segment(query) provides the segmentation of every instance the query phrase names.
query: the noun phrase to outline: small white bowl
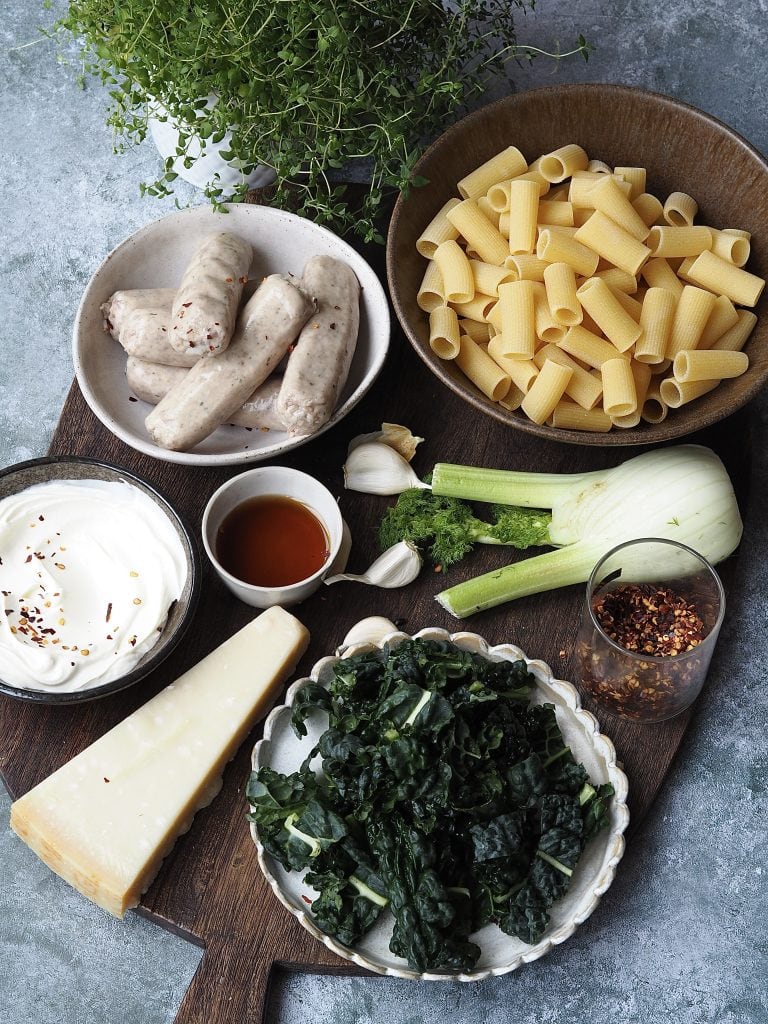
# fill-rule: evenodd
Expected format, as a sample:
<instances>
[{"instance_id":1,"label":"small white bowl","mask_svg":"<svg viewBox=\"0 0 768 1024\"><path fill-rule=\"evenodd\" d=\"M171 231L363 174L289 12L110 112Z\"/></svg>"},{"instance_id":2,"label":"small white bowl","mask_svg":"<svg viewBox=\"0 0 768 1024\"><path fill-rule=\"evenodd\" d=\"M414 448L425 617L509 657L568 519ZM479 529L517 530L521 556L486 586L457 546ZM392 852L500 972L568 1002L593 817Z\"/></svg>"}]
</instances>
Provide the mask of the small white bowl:
<instances>
[{"instance_id":1,"label":"small white bowl","mask_svg":"<svg viewBox=\"0 0 768 1024\"><path fill-rule=\"evenodd\" d=\"M390 321L386 294L374 270L350 245L324 227L278 208L231 203L222 214L205 205L175 212L142 227L111 251L94 273L85 290L74 322L73 353L76 377L84 397L93 412L110 431L135 450L161 460L190 465L235 465L272 459L319 436L340 421L366 394L383 366L389 345ZM331 419L314 434L295 438L280 430L259 430L223 424L188 453L165 450L153 443L144 422L152 407L134 397L125 377L126 356L121 346L105 333L100 307L115 290L177 286L190 257L203 239L216 231L234 231L253 245L254 259L248 276L254 282L271 273L291 273L299 278L309 257L323 254L347 262L361 284L359 336L348 377Z\"/></svg>"},{"instance_id":2,"label":"small white bowl","mask_svg":"<svg viewBox=\"0 0 768 1024\"><path fill-rule=\"evenodd\" d=\"M344 524L336 500L327 488L310 475L288 467L270 466L253 469L234 477L222 485L209 500L202 519L202 539L207 556L223 582L234 595L245 603L258 608L266 608L274 605L289 606L303 601L316 590L339 556L344 540ZM247 583L228 572L219 562L215 553L217 533L223 521L230 512L245 501L261 496L276 496L287 497L302 503L314 513L324 526L329 538L329 555L323 566L308 578L291 585L280 587L262 587Z\"/></svg>"}]
</instances>

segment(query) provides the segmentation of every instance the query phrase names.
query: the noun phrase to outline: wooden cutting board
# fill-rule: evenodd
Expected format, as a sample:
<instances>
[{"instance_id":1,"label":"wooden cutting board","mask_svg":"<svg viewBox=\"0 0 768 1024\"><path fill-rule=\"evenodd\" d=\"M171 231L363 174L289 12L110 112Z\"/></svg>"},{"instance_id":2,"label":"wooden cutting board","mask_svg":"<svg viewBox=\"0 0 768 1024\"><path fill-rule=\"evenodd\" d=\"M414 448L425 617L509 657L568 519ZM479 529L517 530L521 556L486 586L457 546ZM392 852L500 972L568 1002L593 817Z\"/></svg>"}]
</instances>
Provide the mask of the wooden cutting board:
<instances>
[{"instance_id":1,"label":"wooden cutting board","mask_svg":"<svg viewBox=\"0 0 768 1024\"><path fill-rule=\"evenodd\" d=\"M265 1018L270 980L276 968L324 973L360 973L312 938L276 900L260 873L245 817L244 791L252 745L261 733L258 726L226 771L223 789L211 806L197 814L190 832L178 841L137 912L204 947L206 952L177 1015L177 1024L258 1024ZM342 467L350 437L376 429L383 420L403 423L427 440L418 450L414 468L422 475L437 461L553 472L572 472L614 465L639 450L558 445L507 429L463 403L432 376L395 327L387 365L370 394L339 426L279 461L317 476L337 495L354 539L349 571L362 571L377 554L376 527L390 499L343 491ZM484 549L445 576L425 571L416 583L401 591L382 591L350 583L323 588L295 611L311 631L311 645L297 672L304 676L319 657L331 653L354 622L371 614L385 615L409 633L429 625L476 630L494 644L509 640L550 665L555 675L576 682L574 646L584 588L577 587L525 599L458 624L432 598L450 582L505 564L511 555L502 549ZM196 618L182 645L150 678L113 697L73 707L48 708L0 697L0 774L15 799L63 764L246 623L254 613L228 593L206 562L202 596ZM239 470L191 468L158 461L135 452L112 435L89 411L75 382L66 401L50 452L98 457L142 475L165 494L198 535L203 508L214 488ZM691 718L688 713L656 727L605 719L604 731L612 738L629 778L630 836L634 836L668 772ZM744 508L748 484L749 416L745 412L692 439L712 446L726 462ZM734 558L720 568L727 587L732 587L738 570ZM363 253L383 275L383 250L368 250ZM610 915L610 892L604 900Z\"/></svg>"}]
</instances>

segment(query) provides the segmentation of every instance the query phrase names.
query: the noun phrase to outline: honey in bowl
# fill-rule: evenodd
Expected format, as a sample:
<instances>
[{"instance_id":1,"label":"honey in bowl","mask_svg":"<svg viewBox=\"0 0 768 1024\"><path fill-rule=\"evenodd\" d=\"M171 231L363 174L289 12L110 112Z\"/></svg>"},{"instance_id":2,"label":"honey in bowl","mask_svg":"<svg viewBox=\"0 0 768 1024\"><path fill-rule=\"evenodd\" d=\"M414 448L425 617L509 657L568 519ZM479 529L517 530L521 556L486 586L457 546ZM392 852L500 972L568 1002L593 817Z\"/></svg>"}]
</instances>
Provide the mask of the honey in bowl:
<instances>
[{"instance_id":1,"label":"honey in bowl","mask_svg":"<svg viewBox=\"0 0 768 1024\"><path fill-rule=\"evenodd\" d=\"M281 495L267 495L249 499L236 506L223 520L216 536L216 557L221 566L231 575L251 585L262 587L284 587L306 580L324 566L330 555L330 542L325 526L313 511L299 501Z\"/></svg>"}]
</instances>

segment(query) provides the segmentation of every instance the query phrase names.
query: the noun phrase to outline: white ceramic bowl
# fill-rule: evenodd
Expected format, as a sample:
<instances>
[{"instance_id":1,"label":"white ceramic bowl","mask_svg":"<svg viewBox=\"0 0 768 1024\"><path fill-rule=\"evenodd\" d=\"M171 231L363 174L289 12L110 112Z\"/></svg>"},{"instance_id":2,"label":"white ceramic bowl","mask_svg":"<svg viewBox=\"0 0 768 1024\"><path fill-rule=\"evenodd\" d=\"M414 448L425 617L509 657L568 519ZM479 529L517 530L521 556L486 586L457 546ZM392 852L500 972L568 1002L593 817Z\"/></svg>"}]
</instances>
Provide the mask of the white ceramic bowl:
<instances>
[{"instance_id":1,"label":"white ceramic bowl","mask_svg":"<svg viewBox=\"0 0 768 1024\"><path fill-rule=\"evenodd\" d=\"M227 213L217 213L208 205L175 212L140 229L116 247L95 272L85 290L74 322L73 352L76 375L84 397L96 416L119 438L138 451L163 460L185 464L220 465L254 462L274 457L313 439L343 418L369 390L383 365L389 344L390 320L386 294L374 271L354 249L330 231L310 221L275 208L230 203ZM362 285L359 337L349 376L337 407L329 422L312 436L291 438L283 431L262 431L224 425L189 452L171 452L154 445L143 423L152 406L133 398L125 377L126 356L120 345L104 332L100 307L115 290L177 286L193 252L205 236L223 229L240 235L251 243L255 253L249 276L254 281L272 273L292 273L299 278L306 261L314 255L327 255L348 262Z\"/></svg>"},{"instance_id":2,"label":"white ceramic bowl","mask_svg":"<svg viewBox=\"0 0 768 1024\"><path fill-rule=\"evenodd\" d=\"M489 925L473 936L482 951L475 969L466 973L416 972L388 949L393 920L386 914L352 949L323 933L314 922L304 897L315 892L303 882L303 873L287 871L263 850L254 824L250 829L258 850L258 863L277 897L304 928L340 956L378 974L417 980L477 981L504 974L541 957L572 935L578 925L588 918L611 883L624 850L624 832L628 824L627 778L616 762L616 752L610 740L600 733L596 718L581 708L578 693L570 683L553 678L550 668L541 661L528 659L518 647L508 644L491 647L479 636L468 632L449 634L440 628L424 628L415 636L446 641L495 661L524 659L537 682L531 699L536 703L554 703L558 724L577 761L585 765L593 782L613 784L615 794L611 801L609 827L589 842L574 872L569 891L550 908L550 922L541 940L532 946L502 932L496 925ZM298 691L310 680L301 678L288 689L285 704L273 710L266 720L262 740L255 744L251 762L255 771L266 765L286 774L296 771L328 724L325 716L313 712L305 721L307 736L298 739L290 726L291 706ZM390 643L395 645L409 638L388 621L376 618L354 626L335 656L323 658L313 667L310 679L327 685L341 653L344 657ZM366 643L347 643L360 635L370 638Z\"/></svg>"},{"instance_id":3,"label":"white ceramic bowl","mask_svg":"<svg viewBox=\"0 0 768 1024\"><path fill-rule=\"evenodd\" d=\"M275 605L290 606L301 602L317 590L326 574L338 565L338 559L344 540L344 524L336 501L330 491L312 476L288 467L270 466L249 470L225 482L211 497L205 509L202 521L202 535L205 551L214 568L229 590L242 601L254 607L265 608ZM248 499L275 495L294 499L312 510L325 527L329 541L329 557L321 568L311 576L292 585L280 587L261 587L244 582L231 574L219 562L215 553L217 533L223 521L231 511Z\"/></svg>"}]
</instances>

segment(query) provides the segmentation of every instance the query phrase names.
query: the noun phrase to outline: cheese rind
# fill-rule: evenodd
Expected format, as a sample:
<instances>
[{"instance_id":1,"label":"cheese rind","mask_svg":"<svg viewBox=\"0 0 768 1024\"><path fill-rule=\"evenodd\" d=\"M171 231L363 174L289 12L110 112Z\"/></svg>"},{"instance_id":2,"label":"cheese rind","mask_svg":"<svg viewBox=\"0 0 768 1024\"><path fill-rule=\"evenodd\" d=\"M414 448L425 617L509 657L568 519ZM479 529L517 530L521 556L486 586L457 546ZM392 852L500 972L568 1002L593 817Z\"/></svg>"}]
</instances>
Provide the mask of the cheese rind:
<instances>
[{"instance_id":1,"label":"cheese rind","mask_svg":"<svg viewBox=\"0 0 768 1024\"><path fill-rule=\"evenodd\" d=\"M164 690L14 803L11 809L11 827L49 867L91 900L118 917L137 904L179 835L190 828L195 812L210 803L221 787L221 773L257 720L269 709L281 684L305 651L310 635L297 619L277 606L261 614Z\"/></svg>"}]
</instances>

